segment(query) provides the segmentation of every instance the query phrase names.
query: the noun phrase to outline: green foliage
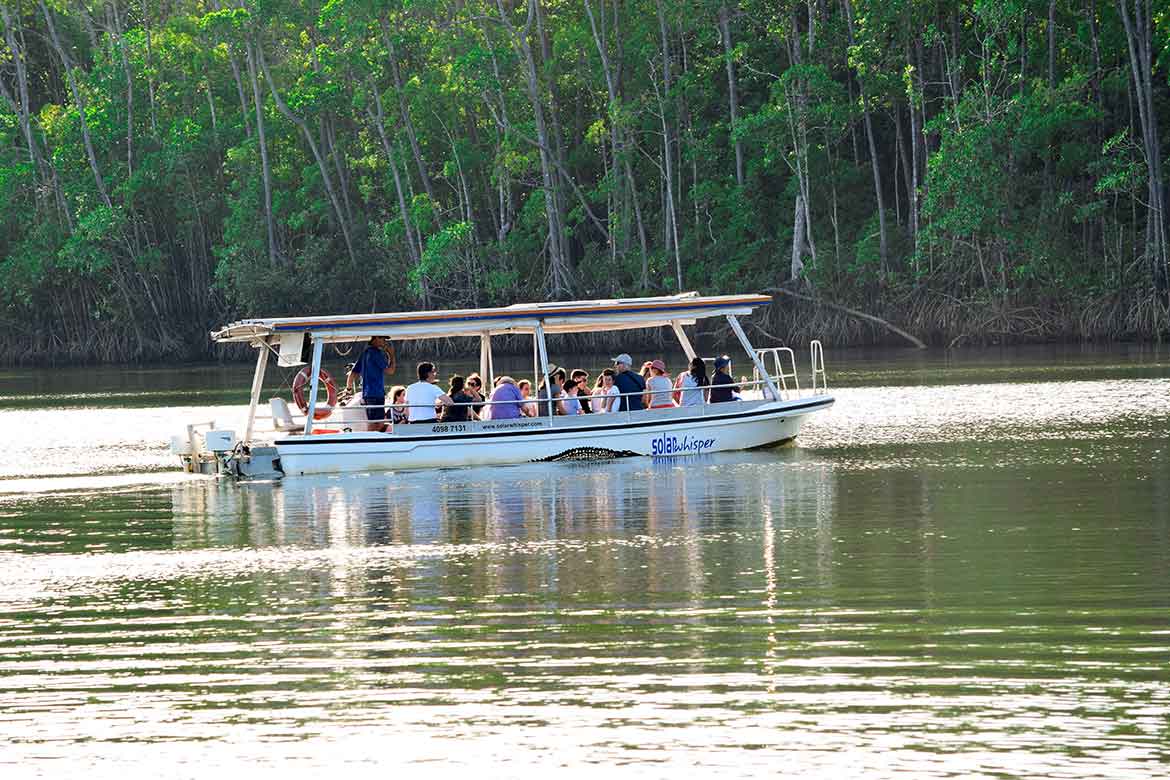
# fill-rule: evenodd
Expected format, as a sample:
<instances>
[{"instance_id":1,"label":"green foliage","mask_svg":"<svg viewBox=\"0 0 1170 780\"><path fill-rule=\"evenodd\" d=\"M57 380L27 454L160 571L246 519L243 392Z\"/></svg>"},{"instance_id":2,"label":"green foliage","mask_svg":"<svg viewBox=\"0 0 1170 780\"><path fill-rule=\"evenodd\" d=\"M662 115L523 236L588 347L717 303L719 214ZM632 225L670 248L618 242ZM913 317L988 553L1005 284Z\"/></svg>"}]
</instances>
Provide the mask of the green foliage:
<instances>
[{"instance_id":1,"label":"green foliage","mask_svg":"<svg viewBox=\"0 0 1170 780\"><path fill-rule=\"evenodd\" d=\"M919 295L975 302L1053 302L1073 309L1087 296L1145 294L1153 282L1145 257L1148 158L1135 122L1125 32L1113 4L1056 3L1057 48L1049 74L1047 5L986 0L941 4L910 0L851 0L852 30L841 4L664 0L592 5L596 27L579 5L543 2L538 26L517 3L503 20L495 1L264 0L218 10L198 1L145 2L114 24L87 24L77 5L50 3L64 52L58 51L37 4L14 5L15 49L0 41L0 325L49 332L129 334L109 354L144 359L206 349L205 331L225 318L266 313L502 304L549 295L555 246L561 246L572 295L603 296L675 291L677 256L686 288L717 292L757 290L787 281L797 193L808 192L804 279L826 296L876 310ZM1170 120L1166 3L1155 2L1151 19L1158 121ZM718 16L728 9L737 118L732 122L728 62ZM884 257L868 129L872 130L886 226ZM17 64L28 72L29 106L22 105ZM744 155L745 181L736 182L735 145ZM612 101L599 47L604 51L617 94ZM549 236L549 215L560 218L561 236ZM544 156L536 144L541 124L548 140Z\"/></svg>"}]
</instances>

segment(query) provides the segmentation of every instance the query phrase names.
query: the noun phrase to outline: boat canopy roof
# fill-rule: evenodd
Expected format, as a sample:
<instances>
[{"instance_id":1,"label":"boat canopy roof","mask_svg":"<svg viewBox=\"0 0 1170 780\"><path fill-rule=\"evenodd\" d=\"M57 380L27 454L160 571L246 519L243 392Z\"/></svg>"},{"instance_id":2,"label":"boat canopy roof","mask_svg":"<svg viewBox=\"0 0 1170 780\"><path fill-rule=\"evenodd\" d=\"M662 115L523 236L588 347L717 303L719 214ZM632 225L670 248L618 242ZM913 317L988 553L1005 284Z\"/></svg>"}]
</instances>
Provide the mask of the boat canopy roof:
<instances>
[{"instance_id":1,"label":"boat canopy roof","mask_svg":"<svg viewBox=\"0 0 1170 780\"><path fill-rule=\"evenodd\" d=\"M498 308L255 319L240 320L210 334L215 342L268 342L273 337L295 334L309 334L314 338L329 342L349 342L381 335L395 339L426 338L534 332L538 324L548 333L558 333L645 328L676 324L692 324L699 319L719 316L748 314L756 307L770 303L771 297L763 295L703 296L690 292L672 296L584 301L525 303Z\"/></svg>"}]
</instances>

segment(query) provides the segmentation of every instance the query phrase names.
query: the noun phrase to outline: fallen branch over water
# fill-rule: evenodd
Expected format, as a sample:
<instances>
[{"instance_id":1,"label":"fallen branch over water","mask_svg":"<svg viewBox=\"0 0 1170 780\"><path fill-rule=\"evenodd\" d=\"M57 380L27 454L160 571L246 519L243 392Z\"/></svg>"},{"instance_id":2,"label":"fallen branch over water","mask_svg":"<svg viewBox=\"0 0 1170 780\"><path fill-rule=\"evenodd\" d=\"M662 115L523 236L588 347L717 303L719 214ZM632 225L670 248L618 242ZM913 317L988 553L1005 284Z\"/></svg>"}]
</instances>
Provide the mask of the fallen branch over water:
<instances>
[{"instance_id":1,"label":"fallen branch over water","mask_svg":"<svg viewBox=\"0 0 1170 780\"><path fill-rule=\"evenodd\" d=\"M844 306L782 288L766 288L765 292L775 292L784 294L797 299L806 301L840 311L855 317L875 323L902 337L920 349L926 349L927 345L915 336L885 320L879 317Z\"/></svg>"}]
</instances>

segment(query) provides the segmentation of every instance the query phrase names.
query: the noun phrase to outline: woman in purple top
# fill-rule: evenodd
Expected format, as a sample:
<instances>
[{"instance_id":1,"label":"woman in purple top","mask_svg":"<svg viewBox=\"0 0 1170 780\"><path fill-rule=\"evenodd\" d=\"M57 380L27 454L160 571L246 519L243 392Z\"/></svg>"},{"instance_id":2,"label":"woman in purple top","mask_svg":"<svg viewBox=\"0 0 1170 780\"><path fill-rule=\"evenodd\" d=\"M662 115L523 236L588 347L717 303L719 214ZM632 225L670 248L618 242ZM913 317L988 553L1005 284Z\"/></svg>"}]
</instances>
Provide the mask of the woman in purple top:
<instances>
[{"instance_id":1,"label":"woman in purple top","mask_svg":"<svg viewBox=\"0 0 1170 780\"><path fill-rule=\"evenodd\" d=\"M490 398L493 403L490 406L490 419L494 420L509 419L516 419L524 416L523 403L523 397L513 378L509 376L502 376L497 379L497 385Z\"/></svg>"}]
</instances>

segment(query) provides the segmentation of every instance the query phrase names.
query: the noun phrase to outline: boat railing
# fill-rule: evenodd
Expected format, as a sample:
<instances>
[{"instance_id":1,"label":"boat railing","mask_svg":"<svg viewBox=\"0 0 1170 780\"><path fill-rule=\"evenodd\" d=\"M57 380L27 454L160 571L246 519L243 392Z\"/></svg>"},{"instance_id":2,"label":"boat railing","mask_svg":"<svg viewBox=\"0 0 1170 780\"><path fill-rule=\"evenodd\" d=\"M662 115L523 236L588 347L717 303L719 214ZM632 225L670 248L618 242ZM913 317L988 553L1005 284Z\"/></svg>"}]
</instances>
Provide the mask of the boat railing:
<instances>
[{"instance_id":1,"label":"boat railing","mask_svg":"<svg viewBox=\"0 0 1170 780\"><path fill-rule=\"evenodd\" d=\"M651 407L635 410L612 410L603 414L623 416L617 419L633 420L632 415L641 412L661 413L686 409L688 414L700 417L727 411L726 403L746 402L755 403L771 399L771 392L767 386L770 379L781 392L781 400L794 400L801 397L798 383L790 371L764 379L740 377L734 384L740 397L730 402L711 402L705 398L711 387L697 390L705 395L701 403L688 405ZM355 403L335 406L332 412L345 411L363 412L368 409L405 410L412 408L434 408L430 405L401 403L397 404L369 405ZM462 402L451 405L459 407L477 407L520 404L532 408L542 404L549 407L550 399L531 397L518 402L513 400ZM378 422L365 419L340 420L331 416L315 421L314 428L334 432L339 423L344 425L372 423ZM545 427L555 427L554 420L563 425L570 417L545 413L504 420L548 421ZM605 398L643 397L655 393L647 391L625 393L607 394ZM302 426L307 414L291 412L292 420ZM697 392L696 388L676 388L670 391L672 401L677 392ZM588 400L592 405L598 398L590 393L577 396L582 400ZM819 373L814 371L814 376L822 376L817 385L824 391L823 362ZM274 416L257 414L255 420L274 420ZM552 405L567 398L562 395L552 400ZM774 348L780 351L792 352L786 348ZM489 419L467 422L493 422ZM785 383L789 379L793 380L791 386ZM443 424L443 420L437 419L436 424ZM658 391L661 395L667 391Z\"/></svg>"},{"instance_id":2,"label":"boat railing","mask_svg":"<svg viewBox=\"0 0 1170 780\"><path fill-rule=\"evenodd\" d=\"M767 371L769 358L775 373L770 376L776 384L781 394L781 400L790 400L794 393L796 398L800 398L800 387L794 352L790 347L770 347L755 350L758 361ZM754 369L753 378L757 383L761 381L759 366ZM788 386L791 379L791 388Z\"/></svg>"},{"instance_id":3,"label":"boat railing","mask_svg":"<svg viewBox=\"0 0 1170 780\"><path fill-rule=\"evenodd\" d=\"M811 340L810 345L811 389L813 395L823 394L827 392L827 380L825 370L824 356L822 344L820 340Z\"/></svg>"}]
</instances>

